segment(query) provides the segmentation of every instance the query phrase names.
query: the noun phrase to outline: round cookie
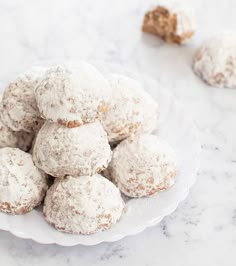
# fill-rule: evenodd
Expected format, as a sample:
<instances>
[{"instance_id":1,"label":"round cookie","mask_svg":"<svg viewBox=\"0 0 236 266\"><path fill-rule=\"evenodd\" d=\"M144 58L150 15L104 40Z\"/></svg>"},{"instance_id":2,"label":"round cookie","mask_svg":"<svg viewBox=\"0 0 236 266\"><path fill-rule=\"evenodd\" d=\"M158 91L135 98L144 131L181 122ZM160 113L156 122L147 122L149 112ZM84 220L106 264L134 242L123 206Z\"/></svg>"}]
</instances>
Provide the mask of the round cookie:
<instances>
[{"instance_id":1,"label":"round cookie","mask_svg":"<svg viewBox=\"0 0 236 266\"><path fill-rule=\"evenodd\" d=\"M44 215L47 221L54 226L57 230L69 233L79 234L90 234L109 229L114 224L120 219L124 210L124 203L121 197L120 191L109 181L100 175L97 174L93 176L83 176L76 178L68 176L64 179L55 182L48 191L44 203L44 210L43 208Z\"/></svg>"},{"instance_id":2,"label":"round cookie","mask_svg":"<svg viewBox=\"0 0 236 266\"><path fill-rule=\"evenodd\" d=\"M107 112L102 115L101 122L104 128L108 135L109 142L114 143L126 138L137 131L141 130L148 133L155 129L157 125L158 115L158 106L156 102L152 99L150 95L143 90L139 82L125 76L120 75L116 74L108 75L108 80L111 88L112 94L112 100Z\"/></svg>"},{"instance_id":3,"label":"round cookie","mask_svg":"<svg viewBox=\"0 0 236 266\"><path fill-rule=\"evenodd\" d=\"M102 75L91 65L81 61L77 66L67 65L60 65L52 67L47 71L36 90L36 98L41 115L46 119L52 122L56 122L71 128L76 127L89 122L94 122L102 113L106 112L110 99L110 91L108 83Z\"/></svg>"},{"instance_id":4,"label":"round cookie","mask_svg":"<svg viewBox=\"0 0 236 266\"><path fill-rule=\"evenodd\" d=\"M29 71L24 74L20 75L17 79L10 83L4 92L2 100L2 107L1 118L5 125L14 131L22 131L30 132L38 130L41 126L42 122L35 98L34 90L43 72L43 68L35 68Z\"/></svg>"},{"instance_id":5,"label":"round cookie","mask_svg":"<svg viewBox=\"0 0 236 266\"><path fill-rule=\"evenodd\" d=\"M144 33L145 32L151 33L160 37L169 43L175 43L180 44L184 43L191 38L194 33L195 29L195 23L194 18L192 12L189 8L184 7L178 3L171 1L161 1L159 0L157 5L154 9L150 11L145 15L142 29Z\"/></svg>"},{"instance_id":6,"label":"round cookie","mask_svg":"<svg viewBox=\"0 0 236 266\"><path fill-rule=\"evenodd\" d=\"M228 34L223 34L215 36L203 43L199 49L196 52L193 58L193 69L196 74L207 83L212 86L223 87L236 88L236 36L234 33Z\"/></svg>"},{"instance_id":7,"label":"round cookie","mask_svg":"<svg viewBox=\"0 0 236 266\"><path fill-rule=\"evenodd\" d=\"M47 189L47 176L34 166L31 155L20 150L15 148L2 148L0 151L0 211L13 214L23 214L28 212L40 204L44 197Z\"/></svg>"},{"instance_id":8,"label":"round cookie","mask_svg":"<svg viewBox=\"0 0 236 266\"><path fill-rule=\"evenodd\" d=\"M149 197L154 195L160 191L165 190L172 186L174 184L177 171L177 162L175 154L171 147L164 141L159 140L157 136L148 134L141 134L128 138L119 144L113 151L113 156L108 168L108 172L112 180L125 195L132 197Z\"/></svg>"},{"instance_id":9,"label":"round cookie","mask_svg":"<svg viewBox=\"0 0 236 266\"><path fill-rule=\"evenodd\" d=\"M38 133L34 146L33 153L33 159L37 167L49 174L56 177L62 177L66 175L78 176L83 175L92 175L101 171L106 168L111 158L111 152L106 133L99 122L87 124L74 128L67 128L59 124L46 122Z\"/></svg>"}]
</instances>

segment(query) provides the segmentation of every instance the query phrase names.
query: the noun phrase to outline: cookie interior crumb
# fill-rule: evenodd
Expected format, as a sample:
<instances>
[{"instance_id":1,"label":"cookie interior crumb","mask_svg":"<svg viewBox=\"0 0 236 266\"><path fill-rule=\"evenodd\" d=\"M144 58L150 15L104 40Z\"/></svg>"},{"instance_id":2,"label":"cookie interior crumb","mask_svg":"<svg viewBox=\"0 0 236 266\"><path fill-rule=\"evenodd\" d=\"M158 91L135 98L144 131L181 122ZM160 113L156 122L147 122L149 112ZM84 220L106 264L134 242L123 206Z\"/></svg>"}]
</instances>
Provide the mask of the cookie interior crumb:
<instances>
[{"instance_id":1,"label":"cookie interior crumb","mask_svg":"<svg viewBox=\"0 0 236 266\"><path fill-rule=\"evenodd\" d=\"M171 13L167 8L161 6L157 6L154 10L150 11L145 15L142 30L144 32L148 32L156 35L160 37L169 43L175 43L180 44L182 43L193 35L193 31L187 31L180 35L177 34L177 16L175 13Z\"/></svg>"}]
</instances>

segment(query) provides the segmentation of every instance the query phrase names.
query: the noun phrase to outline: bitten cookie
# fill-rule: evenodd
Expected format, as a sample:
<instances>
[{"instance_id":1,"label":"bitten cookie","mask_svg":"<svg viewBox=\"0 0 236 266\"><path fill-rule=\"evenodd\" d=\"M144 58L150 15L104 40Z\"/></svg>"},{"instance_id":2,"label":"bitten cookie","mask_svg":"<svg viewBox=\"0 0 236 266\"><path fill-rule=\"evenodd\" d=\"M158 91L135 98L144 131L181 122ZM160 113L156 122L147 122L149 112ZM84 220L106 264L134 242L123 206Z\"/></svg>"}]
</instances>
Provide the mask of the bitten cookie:
<instances>
[{"instance_id":1,"label":"bitten cookie","mask_svg":"<svg viewBox=\"0 0 236 266\"><path fill-rule=\"evenodd\" d=\"M48 191L45 199L45 203L43 211L47 221L54 226L57 230L69 233L80 234L90 234L109 229L114 224L121 218L124 208L124 203L121 197L120 191L109 181L105 178L97 174L93 176L83 176L76 178L69 176L62 180L59 180L54 183Z\"/></svg>"},{"instance_id":2,"label":"bitten cookie","mask_svg":"<svg viewBox=\"0 0 236 266\"><path fill-rule=\"evenodd\" d=\"M46 122L38 133L34 146L33 153L33 159L37 167L49 174L56 177L62 177L66 175L80 176L81 175L92 175L101 171L106 168L111 158L111 152L106 133L99 122L87 124L74 128L67 128L59 124Z\"/></svg>"},{"instance_id":3,"label":"bitten cookie","mask_svg":"<svg viewBox=\"0 0 236 266\"><path fill-rule=\"evenodd\" d=\"M41 68L34 68L26 73L21 75L15 80L9 84L9 86L5 89L2 100L2 107L1 118L5 125L14 131L20 131L22 130L28 132L37 131L41 126L43 122L38 109L35 98L34 90L39 80L45 69Z\"/></svg>"},{"instance_id":4,"label":"bitten cookie","mask_svg":"<svg viewBox=\"0 0 236 266\"><path fill-rule=\"evenodd\" d=\"M2 148L0 151L0 211L13 214L23 214L28 212L40 204L44 197L47 189L48 188L46 175L36 168L33 163L31 155L20 150L15 148Z\"/></svg>"},{"instance_id":5,"label":"bitten cookie","mask_svg":"<svg viewBox=\"0 0 236 266\"><path fill-rule=\"evenodd\" d=\"M67 65L60 65L50 68L46 73L36 90L36 98L41 115L46 119L52 122L56 122L70 128L77 127L83 124L95 121L102 113L106 112L110 99L110 92L108 83L104 77L92 65L82 62L75 66Z\"/></svg>"},{"instance_id":6,"label":"bitten cookie","mask_svg":"<svg viewBox=\"0 0 236 266\"><path fill-rule=\"evenodd\" d=\"M170 146L163 140L159 140L157 136L148 134L141 134L129 138L120 143L113 151L113 156L108 168L108 172L112 180L125 195L132 197L149 197L154 195L160 191L165 190L172 186L174 184L177 171L177 160L174 152Z\"/></svg>"},{"instance_id":7,"label":"bitten cookie","mask_svg":"<svg viewBox=\"0 0 236 266\"><path fill-rule=\"evenodd\" d=\"M222 34L214 37L204 42L201 46L196 52L193 58L193 69L196 74L207 83L212 86L223 87L236 88L236 38L234 33Z\"/></svg>"},{"instance_id":8,"label":"bitten cookie","mask_svg":"<svg viewBox=\"0 0 236 266\"><path fill-rule=\"evenodd\" d=\"M104 128L108 135L109 142L115 143L128 137L132 134L138 131L151 132L155 129L158 123L158 114L159 116L158 104L152 99L150 95L143 90L140 83L128 77L116 74L110 74L108 78L112 93L112 100L107 112L102 115L101 122Z\"/></svg>"},{"instance_id":9,"label":"bitten cookie","mask_svg":"<svg viewBox=\"0 0 236 266\"><path fill-rule=\"evenodd\" d=\"M146 32L154 34L160 37L166 41L166 42L173 43L181 44L185 42L193 36L195 29L195 24L193 16L191 11L181 6L177 3L175 3L168 1L158 1L159 4L156 7L156 8L150 11L145 15L142 30Z\"/></svg>"}]
</instances>

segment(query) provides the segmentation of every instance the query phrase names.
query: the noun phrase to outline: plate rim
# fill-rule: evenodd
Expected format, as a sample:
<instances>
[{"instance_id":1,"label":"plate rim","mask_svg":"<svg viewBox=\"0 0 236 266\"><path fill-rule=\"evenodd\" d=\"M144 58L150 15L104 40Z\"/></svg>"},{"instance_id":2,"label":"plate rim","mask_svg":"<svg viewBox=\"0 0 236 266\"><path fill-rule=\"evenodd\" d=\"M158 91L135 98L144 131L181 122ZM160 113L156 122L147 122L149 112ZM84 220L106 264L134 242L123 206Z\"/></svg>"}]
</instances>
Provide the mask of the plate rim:
<instances>
[{"instance_id":1,"label":"plate rim","mask_svg":"<svg viewBox=\"0 0 236 266\"><path fill-rule=\"evenodd\" d=\"M195 168L191 176L192 180L185 189L179 200L170 205L163 213L141 225L134 227L129 231L124 234L115 234L109 239L104 240L102 239L95 239L89 242L84 243L78 242L69 243L65 242L63 244L59 241L58 243L55 239L48 240L50 239L44 240L40 239L15 230L7 223L0 226L0 230L6 231L19 238L32 240L38 243L47 245L51 244L55 244L66 247L79 245L86 246L92 246L97 245L101 243L109 243L117 241L122 239L126 237L136 235L142 232L147 228L149 228L158 224L167 216L174 212L178 207L188 196L192 187L193 187L197 180L197 173L199 169L200 165L200 160L201 148L199 136L199 133L193 119L188 112L184 117L191 123L192 129L196 142L194 143L196 150L196 157L194 158L195 164ZM146 78L151 79L160 85L162 92L169 97L173 98L175 103L179 108L183 110L184 106L182 102L176 98L172 92L167 89L169 88L163 88L162 83L147 74L139 73ZM103 61L93 61L90 63L94 64L94 62L101 63L118 67L127 70L131 73L139 74L138 71L133 71L119 64L105 62ZM47 62L53 62L51 61L44 61ZM34 66L38 66L35 63Z\"/></svg>"}]
</instances>

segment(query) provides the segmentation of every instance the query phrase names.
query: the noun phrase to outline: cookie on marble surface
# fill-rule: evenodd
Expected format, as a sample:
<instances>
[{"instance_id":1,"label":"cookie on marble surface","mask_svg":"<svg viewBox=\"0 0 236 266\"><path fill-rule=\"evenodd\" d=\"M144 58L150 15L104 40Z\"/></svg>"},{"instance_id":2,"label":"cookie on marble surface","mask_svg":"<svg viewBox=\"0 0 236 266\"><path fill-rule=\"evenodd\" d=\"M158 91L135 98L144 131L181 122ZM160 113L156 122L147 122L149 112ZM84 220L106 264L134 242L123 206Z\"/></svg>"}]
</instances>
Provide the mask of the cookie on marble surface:
<instances>
[{"instance_id":1,"label":"cookie on marble surface","mask_svg":"<svg viewBox=\"0 0 236 266\"><path fill-rule=\"evenodd\" d=\"M166 190L172 186L175 182L175 178L177 173L177 161L176 156L172 148L164 141L159 139L157 136L149 134L142 134L134 136L128 138L119 144L113 151L112 161L111 162L106 173L125 195L132 197L149 197L154 195L160 191Z\"/></svg>"},{"instance_id":2,"label":"cookie on marble surface","mask_svg":"<svg viewBox=\"0 0 236 266\"><path fill-rule=\"evenodd\" d=\"M236 37L235 33L226 33L219 35L215 36L204 42L201 46L196 52L193 58L193 69L196 74L207 83L212 86L234 88L236 88Z\"/></svg>"},{"instance_id":3,"label":"cookie on marble surface","mask_svg":"<svg viewBox=\"0 0 236 266\"><path fill-rule=\"evenodd\" d=\"M68 64L51 67L46 73L36 90L36 98L41 115L47 120L61 124L71 128L79 126L86 123L93 122L103 113L106 112L110 99L110 91L108 83L99 71L91 65L85 62L81 62L74 66Z\"/></svg>"},{"instance_id":4,"label":"cookie on marble surface","mask_svg":"<svg viewBox=\"0 0 236 266\"><path fill-rule=\"evenodd\" d=\"M34 68L19 76L12 82L9 85L5 90L3 94L2 101L2 107L1 118L5 125L14 131L22 131L30 132L38 130L41 126L43 121L40 115L35 98L34 90L36 85L38 84L39 80L45 69L40 67L38 68Z\"/></svg>"},{"instance_id":5,"label":"cookie on marble surface","mask_svg":"<svg viewBox=\"0 0 236 266\"><path fill-rule=\"evenodd\" d=\"M140 130L146 132L152 132L156 128L158 120L158 104L152 99L150 95L143 90L141 84L135 80L125 76L116 74L111 74L107 77L109 82L112 94L112 100L107 112L103 114L101 118L101 122L104 128L108 135L109 142L116 143L128 137L132 134Z\"/></svg>"},{"instance_id":6,"label":"cookie on marble surface","mask_svg":"<svg viewBox=\"0 0 236 266\"><path fill-rule=\"evenodd\" d=\"M111 158L111 150L108 142L107 135L100 123L96 122L83 125L79 127L72 128L68 128L62 125L55 123L46 122L38 133L34 146L33 153L33 159L37 167L49 174L56 177L62 177L66 175L80 176L81 175L92 175L101 171L106 168Z\"/></svg>"},{"instance_id":7,"label":"cookie on marble surface","mask_svg":"<svg viewBox=\"0 0 236 266\"><path fill-rule=\"evenodd\" d=\"M141 31L151 33L160 37L169 43L175 43L180 44L184 43L191 38L194 33L195 29L195 24L193 15L191 11L184 7L183 7L178 3L170 1L158 1L158 5L154 9L150 11L145 15L143 25Z\"/></svg>"},{"instance_id":8,"label":"cookie on marble surface","mask_svg":"<svg viewBox=\"0 0 236 266\"><path fill-rule=\"evenodd\" d=\"M32 160L32 156L30 154L20 150L16 148L2 148L0 151L0 211L13 214L24 214L30 211L41 203L45 195L46 191L48 187L47 182L47 176L38 169L35 166Z\"/></svg>"},{"instance_id":9,"label":"cookie on marble surface","mask_svg":"<svg viewBox=\"0 0 236 266\"><path fill-rule=\"evenodd\" d=\"M48 191L44 203L44 210L43 208L44 215L47 221L54 226L57 230L69 233L80 234L91 234L108 229L120 219L124 210L124 204L119 189L112 183L105 178L98 174L91 176L83 176L76 178L68 176L64 179L55 182Z\"/></svg>"}]
</instances>

